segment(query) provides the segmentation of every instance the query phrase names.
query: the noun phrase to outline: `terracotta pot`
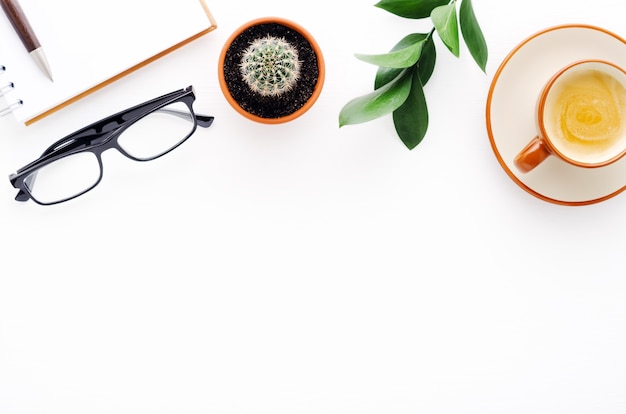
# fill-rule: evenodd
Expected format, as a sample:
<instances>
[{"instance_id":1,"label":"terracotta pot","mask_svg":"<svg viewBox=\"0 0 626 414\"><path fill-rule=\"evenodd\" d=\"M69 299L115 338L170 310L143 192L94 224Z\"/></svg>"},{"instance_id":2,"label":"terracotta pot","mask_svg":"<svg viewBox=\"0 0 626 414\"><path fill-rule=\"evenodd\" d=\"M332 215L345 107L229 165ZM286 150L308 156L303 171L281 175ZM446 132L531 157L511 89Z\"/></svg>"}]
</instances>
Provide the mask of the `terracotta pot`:
<instances>
[{"instance_id":1,"label":"terracotta pot","mask_svg":"<svg viewBox=\"0 0 626 414\"><path fill-rule=\"evenodd\" d=\"M227 101L235 110L248 119L258 122L268 124L276 124L288 122L297 118L310 109L320 95L323 85L325 77L325 66L323 56L320 47L310 33L299 25L287 19L276 17L266 17L253 20L239 27L227 40L220 54L218 62L218 78L220 87ZM233 82L229 82L227 70L225 70L227 55L232 44L245 33L259 25L276 24L283 26L291 31L296 32L306 40L317 60L317 65L310 64L317 67L317 80L314 85L309 85L310 95L304 104L294 111L286 114L282 114L278 116L267 116L251 113L251 110L245 110L235 97L236 93L234 93L236 86L233 86ZM269 97L265 99L263 106L268 107L274 106ZM278 100L287 98L282 96L272 99Z\"/></svg>"}]
</instances>

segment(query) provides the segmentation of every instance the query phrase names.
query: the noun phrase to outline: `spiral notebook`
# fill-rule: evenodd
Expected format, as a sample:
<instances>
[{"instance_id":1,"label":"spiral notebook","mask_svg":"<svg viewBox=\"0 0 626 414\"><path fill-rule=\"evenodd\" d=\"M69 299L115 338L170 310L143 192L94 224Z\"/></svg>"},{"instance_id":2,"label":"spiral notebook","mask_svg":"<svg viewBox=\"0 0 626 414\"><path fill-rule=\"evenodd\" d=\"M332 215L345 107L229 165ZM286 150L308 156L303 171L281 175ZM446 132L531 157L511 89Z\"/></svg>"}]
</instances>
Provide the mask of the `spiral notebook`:
<instances>
[{"instance_id":1,"label":"spiral notebook","mask_svg":"<svg viewBox=\"0 0 626 414\"><path fill-rule=\"evenodd\" d=\"M217 26L204 0L110 0L97 2L70 0L20 0L20 4L44 50L54 77L54 82L50 81L36 64L23 46L7 17L0 10L0 116L12 113L17 120L29 125L134 71L154 61L168 53L214 30Z\"/></svg>"}]
</instances>

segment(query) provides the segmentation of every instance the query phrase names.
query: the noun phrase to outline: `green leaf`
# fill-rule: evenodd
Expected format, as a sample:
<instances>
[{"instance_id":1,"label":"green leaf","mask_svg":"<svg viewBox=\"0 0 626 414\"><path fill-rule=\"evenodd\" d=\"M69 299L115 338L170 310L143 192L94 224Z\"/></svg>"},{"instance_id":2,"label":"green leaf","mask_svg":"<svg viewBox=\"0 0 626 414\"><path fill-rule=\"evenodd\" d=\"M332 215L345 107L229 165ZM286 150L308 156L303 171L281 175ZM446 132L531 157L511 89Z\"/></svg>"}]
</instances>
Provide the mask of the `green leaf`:
<instances>
[{"instance_id":1,"label":"green leaf","mask_svg":"<svg viewBox=\"0 0 626 414\"><path fill-rule=\"evenodd\" d=\"M485 72L488 56L488 51L486 42L475 15L472 5L471 0L463 0L460 6L459 16L461 31L465 42L472 56L480 68Z\"/></svg>"},{"instance_id":2,"label":"green leaf","mask_svg":"<svg viewBox=\"0 0 626 414\"><path fill-rule=\"evenodd\" d=\"M406 36L389 53L373 55L355 54L357 58L365 62L373 64L378 66L392 68L408 68L415 64L420 57L423 45L425 43L427 35L418 33L417 33Z\"/></svg>"},{"instance_id":3,"label":"green leaf","mask_svg":"<svg viewBox=\"0 0 626 414\"><path fill-rule=\"evenodd\" d=\"M374 88L377 89L395 79L402 70L402 68L393 68L380 66L376 74ZM426 40L424 46L428 47L429 42L433 38L427 34L410 34L402 39L392 48L390 52L393 52L404 49L416 41ZM422 47L422 51L419 60L425 51Z\"/></svg>"},{"instance_id":4,"label":"green leaf","mask_svg":"<svg viewBox=\"0 0 626 414\"><path fill-rule=\"evenodd\" d=\"M436 50L433 38L433 36L429 36L426 43L424 45L418 64L419 75L422 85L426 85L432 74L434 70L436 59Z\"/></svg>"},{"instance_id":5,"label":"green leaf","mask_svg":"<svg viewBox=\"0 0 626 414\"><path fill-rule=\"evenodd\" d=\"M410 93L406 100L397 110L393 112L393 119L395 128L398 135L407 148L411 150L417 146L423 139L427 131L429 119L427 105L422 84L419 77L418 71L414 70Z\"/></svg>"},{"instance_id":6,"label":"green leaf","mask_svg":"<svg viewBox=\"0 0 626 414\"><path fill-rule=\"evenodd\" d=\"M393 80L401 73L403 69L387 68L383 67L379 67L375 77L374 88L377 89L387 84Z\"/></svg>"},{"instance_id":7,"label":"green leaf","mask_svg":"<svg viewBox=\"0 0 626 414\"><path fill-rule=\"evenodd\" d=\"M348 102L341 110L339 116L339 126L362 123L367 122L393 112L405 102L411 89L411 80L410 71L404 70L391 82L369 94L354 99Z\"/></svg>"},{"instance_id":8,"label":"green leaf","mask_svg":"<svg viewBox=\"0 0 626 414\"><path fill-rule=\"evenodd\" d=\"M375 6L402 17L417 19L428 17L434 8L447 4L450 0L380 0Z\"/></svg>"},{"instance_id":9,"label":"green leaf","mask_svg":"<svg viewBox=\"0 0 626 414\"><path fill-rule=\"evenodd\" d=\"M459 56L459 41L458 26L456 8L456 2L454 1L446 5L435 8L431 14L431 18L439 36L450 51L457 57Z\"/></svg>"},{"instance_id":10,"label":"green leaf","mask_svg":"<svg viewBox=\"0 0 626 414\"><path fill-rule=\"evenodd\" d=\"M432 74L433 73L436 61L436 50L434 41L432 35L428 35L426 42L425 42L419 59L417 65L422 85L426 85ZM382 86L395 79L402 70L403 69L398 69L379 67L375 79L375 90Z\"/></svg>"}]
</instances>

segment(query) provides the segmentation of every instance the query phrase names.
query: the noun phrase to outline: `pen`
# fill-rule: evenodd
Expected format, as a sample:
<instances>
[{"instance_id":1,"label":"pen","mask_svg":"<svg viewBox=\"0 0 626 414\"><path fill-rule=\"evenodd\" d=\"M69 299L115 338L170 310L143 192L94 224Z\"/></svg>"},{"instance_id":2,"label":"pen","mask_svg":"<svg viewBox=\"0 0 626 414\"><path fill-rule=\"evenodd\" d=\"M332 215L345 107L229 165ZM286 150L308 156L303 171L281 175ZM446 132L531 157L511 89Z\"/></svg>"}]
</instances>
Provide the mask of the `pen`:
<instances>
[{"instance_id":1,"label":"pen","mask_svg":"<svg viewBox=\"0 0 626 414\"><path fill-rule=\"evenodd\" d=\"M22 9L17 0L0 0L0 3L5 13L21 40L23 44L29 53L51 81L53 80L50 68L42 48Z\"/></svg>"}]
</instances>

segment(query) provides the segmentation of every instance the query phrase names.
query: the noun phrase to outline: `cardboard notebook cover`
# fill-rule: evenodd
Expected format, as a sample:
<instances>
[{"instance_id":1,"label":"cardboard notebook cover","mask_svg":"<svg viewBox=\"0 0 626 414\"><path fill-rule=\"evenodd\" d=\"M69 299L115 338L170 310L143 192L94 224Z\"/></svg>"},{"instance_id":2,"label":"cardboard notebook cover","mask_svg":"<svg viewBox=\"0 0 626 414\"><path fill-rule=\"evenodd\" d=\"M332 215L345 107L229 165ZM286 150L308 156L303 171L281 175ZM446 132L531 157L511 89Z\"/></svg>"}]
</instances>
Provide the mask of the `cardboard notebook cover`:
<instances>
[{"instance_id":1,"label":"cardboard notebook cover","mask_svg":"<svg viewBox=\"0 0 626 414\"><path fill-rule=\"evenodd\" d=\"M4 96L0 101L0 110L11 106L14 117L19 121L29 125L88 95L216 29L217 25L204 0L172 0L168 1L138 0L108 0L104 2L78 2L74 0L20 0L20 4L39 40L52 70L54 82L49 80L27 52L6 16L0 12L0 37L2 41L0 63L6 70L0 73L0 87Z\"/></svg>"}]
</instances>

